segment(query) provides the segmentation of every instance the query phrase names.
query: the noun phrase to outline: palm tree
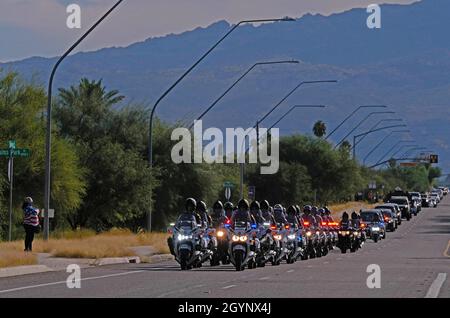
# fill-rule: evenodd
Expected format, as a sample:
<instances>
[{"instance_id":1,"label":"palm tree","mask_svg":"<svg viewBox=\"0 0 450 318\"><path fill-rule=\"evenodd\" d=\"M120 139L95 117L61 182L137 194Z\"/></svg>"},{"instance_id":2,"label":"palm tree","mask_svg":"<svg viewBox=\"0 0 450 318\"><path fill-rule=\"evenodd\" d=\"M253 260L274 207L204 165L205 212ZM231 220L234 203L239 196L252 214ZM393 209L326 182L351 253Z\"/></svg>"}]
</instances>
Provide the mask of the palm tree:
<instances>
[{"instance_id":1,"label":"palm tree","mask_svg":"<svg viewBox=\"0 0 450 318\"><path fill-rule=\"evenodd\" d=\"M325 134L326 136L326 126L324 122L320 120L316 122L313 127L313 131L314 135L320 138L322 138Z\"/></svg>"}]
</instances>

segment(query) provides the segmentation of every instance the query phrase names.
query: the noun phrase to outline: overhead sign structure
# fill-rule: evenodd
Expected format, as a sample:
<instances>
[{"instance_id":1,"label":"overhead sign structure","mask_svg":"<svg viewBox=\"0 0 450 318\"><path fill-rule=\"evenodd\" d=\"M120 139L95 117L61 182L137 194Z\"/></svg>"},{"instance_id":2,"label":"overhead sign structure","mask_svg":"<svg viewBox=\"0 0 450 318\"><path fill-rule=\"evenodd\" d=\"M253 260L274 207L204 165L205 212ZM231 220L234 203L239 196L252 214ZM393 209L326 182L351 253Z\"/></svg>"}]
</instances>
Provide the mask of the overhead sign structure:
<instances>
[{"instance_id":1,"label":"overhead sign structure","mask_svg":"<svg viewBox=\"0 0 450 318\"><path fill-rule=\"evenodd\" d=\"M438 163L438 155L434 154L430 155L430 162L431 164L435 164Z\"/></svg>"}]
</instances>

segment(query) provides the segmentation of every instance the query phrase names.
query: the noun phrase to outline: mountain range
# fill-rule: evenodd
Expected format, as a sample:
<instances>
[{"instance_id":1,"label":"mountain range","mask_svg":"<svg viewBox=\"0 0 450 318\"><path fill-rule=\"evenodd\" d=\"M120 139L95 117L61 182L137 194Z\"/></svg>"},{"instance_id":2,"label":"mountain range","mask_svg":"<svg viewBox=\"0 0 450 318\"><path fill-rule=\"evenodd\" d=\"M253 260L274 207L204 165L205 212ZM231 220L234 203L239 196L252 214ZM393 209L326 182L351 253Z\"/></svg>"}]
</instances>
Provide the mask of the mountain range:
<instances>
[{"instance_id":1,"label":"mountain range","mask_svg":"<svg viewBox=\"0 0 450 318\"><path fill-rule=\"evenodd\" d=\"M366 131L381 118L402 118L412 131L411 136L421 145L426 146L440 155L441 166L445 172L450 173L450 149L448 141L450 134L450 76L450 0L424 0L408 5L381 5L382 29L369 29L366 24L369 13L364 9L355 9L327 16L298 13L302 17L293 22L281 22L258 25L243 25L213 51L161 104L156 115L166 121L191 122L249 67L258 62L296 59L301 63L257 67L236 86L204 119L204 126L215 126L220 128L240 126L250 127L296 85L302 81L337 79L337 84L304 85L262 124L269 126L294 104L322 104L328 106L323 110L297 110L279 124L282 134L294 132L310 133L313 123L320 118L326 123L329 131L358 105L388 105L396 114L372 116L357 132ZM207 27L145 40L126 47L105 48L94 52L81 52L67 57L56 74L55 87L65 87L76 84L82 77L102 79L108 89L117 89L131 101L151 104L197 59L231 27L227 21L220 21ZM51 69L57 58L32 57L23 60L0 64L0 68L17 71L45 86ZM368 111L359 113L336 132L331 139L337 143ZM358 156L363 157L386 132L371 134L358 148ZM367 162L376 161L394 142L389 140Z\"/></svg>"}]
</instances>

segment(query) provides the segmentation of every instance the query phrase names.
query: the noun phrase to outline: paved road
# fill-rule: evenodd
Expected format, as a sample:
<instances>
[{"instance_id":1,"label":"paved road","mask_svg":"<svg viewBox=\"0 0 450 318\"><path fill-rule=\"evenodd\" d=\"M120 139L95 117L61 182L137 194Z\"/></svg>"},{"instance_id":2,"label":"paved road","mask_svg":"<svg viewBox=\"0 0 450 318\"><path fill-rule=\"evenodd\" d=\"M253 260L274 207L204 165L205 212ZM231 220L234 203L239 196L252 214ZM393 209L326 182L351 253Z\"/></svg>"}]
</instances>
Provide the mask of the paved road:
<instances>
[{"instance_id":1,"label":"paved road","mask_svg":"<svg viewBox=\"0 0 450 318\"><path fill-rule=\"evenodd\" d=\"M181 272L176 262L168 262L151 265L147 264L129 264L82 269L81 289L68 289L65 282L68 274L64 272L53 272L0 279L0 297L244 297L390 297L450 297L450 197L447 197L438 208L426 208L409 222L404 221L396 232L387 234L387 239L377 243L369 242L360 250L353 254L342 254L337 250L322 258L298 262L291 265L284 264L274 267L269 265L264 268L235 272L231 266L212 268L206 266L201 269ZM381 269L381 288L369 289L365 283L369 274L366 270L369 264L378 264Z\"/></svg>"}]
</instances>

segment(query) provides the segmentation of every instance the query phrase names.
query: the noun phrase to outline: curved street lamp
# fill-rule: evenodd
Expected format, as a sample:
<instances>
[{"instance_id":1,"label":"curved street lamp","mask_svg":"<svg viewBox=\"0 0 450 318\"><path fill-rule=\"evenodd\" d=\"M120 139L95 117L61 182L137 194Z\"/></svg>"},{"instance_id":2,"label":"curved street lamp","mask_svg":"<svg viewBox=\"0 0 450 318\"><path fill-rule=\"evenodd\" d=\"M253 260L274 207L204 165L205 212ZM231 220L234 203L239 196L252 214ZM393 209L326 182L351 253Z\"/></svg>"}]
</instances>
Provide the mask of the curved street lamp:
<instances>
[{"instance_id":1,"label":"curved street lamp","mask_svg":"<svg viewBox=\"0 0 450 318\"><path fill-rule=\"evenodd\" d=\"M391 136L395 133L403 133L410 132L410 130L398 130L396 131L392 131L388 134L374 147L370 150L364 158L363 161L363 165L365 165L365 163L368 157L385 141ZM359 140L361 141L364 137Z\"/></svg>"}]
</instances>

